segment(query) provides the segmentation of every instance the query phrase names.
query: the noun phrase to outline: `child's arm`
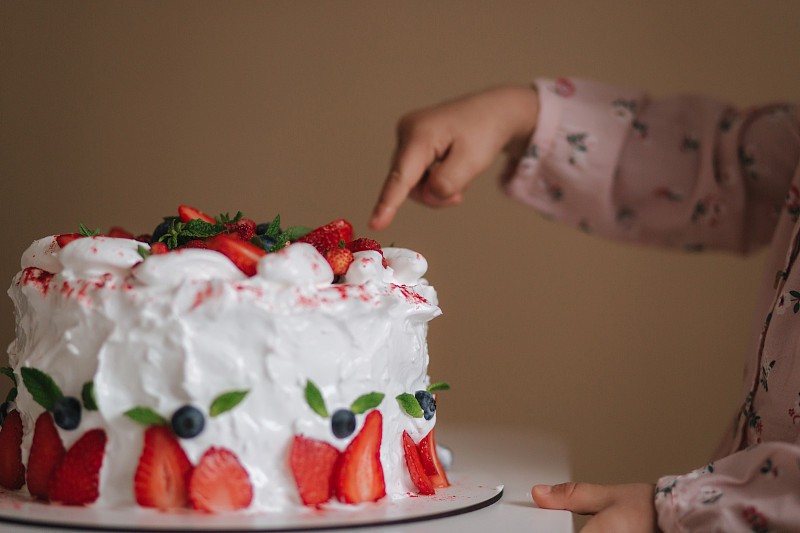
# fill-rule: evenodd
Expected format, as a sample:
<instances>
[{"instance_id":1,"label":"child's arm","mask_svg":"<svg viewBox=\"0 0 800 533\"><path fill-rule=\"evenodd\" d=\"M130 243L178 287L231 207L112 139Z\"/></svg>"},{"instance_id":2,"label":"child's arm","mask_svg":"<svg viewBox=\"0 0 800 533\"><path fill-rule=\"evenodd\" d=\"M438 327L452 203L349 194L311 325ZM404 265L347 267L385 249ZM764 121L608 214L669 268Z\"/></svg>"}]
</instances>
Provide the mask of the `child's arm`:
<instances>
[{"instance_id":1,"label":"child's arm","mask_svg":"<svg viewBox=\"0 0 800 533\"><path fill-rule=\"evenodd\" d=\"M383 230L391 222L398 208L408 196L427 205L438 207L458 204L470 182L489 166L497 155L504 149L525 148L532 133L538 116L538 97L532 87L503 86L460 98L456 100L408 114L400 120L397 130L397 146L390 171L370 220L370 227Z\"/></svg>"}]
</instances>

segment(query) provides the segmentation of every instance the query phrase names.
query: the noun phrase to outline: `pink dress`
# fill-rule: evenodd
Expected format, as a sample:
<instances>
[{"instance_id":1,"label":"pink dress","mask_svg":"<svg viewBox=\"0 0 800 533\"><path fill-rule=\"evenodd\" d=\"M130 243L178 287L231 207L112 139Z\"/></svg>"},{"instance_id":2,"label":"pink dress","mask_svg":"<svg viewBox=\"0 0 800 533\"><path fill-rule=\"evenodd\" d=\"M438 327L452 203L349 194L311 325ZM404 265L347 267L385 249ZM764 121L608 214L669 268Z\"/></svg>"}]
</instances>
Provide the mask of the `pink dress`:
<instances>
[{"instance_id":1,"label":"pink dress","mask_svg":"<svg viewBox=\"0 0 800 533\"><path fill-rule=\"evenodd\" d=\"M525 155L511 164L501 180L507 194L553 217L592 233L633 242L681 248L686 250L725 249L743 253L771 243L755 326L747 356L740 408L712 463L690 473L659 479L655 496L659 527L666 533L695 531L735 533L800 531L800 266L794 266L800 244L800 113L794 105L775 104L741 111L721 101L695 95L652 101L642 91L565 78L537 82L541 103L539 124Z\"/></svg>"}]
</instances>

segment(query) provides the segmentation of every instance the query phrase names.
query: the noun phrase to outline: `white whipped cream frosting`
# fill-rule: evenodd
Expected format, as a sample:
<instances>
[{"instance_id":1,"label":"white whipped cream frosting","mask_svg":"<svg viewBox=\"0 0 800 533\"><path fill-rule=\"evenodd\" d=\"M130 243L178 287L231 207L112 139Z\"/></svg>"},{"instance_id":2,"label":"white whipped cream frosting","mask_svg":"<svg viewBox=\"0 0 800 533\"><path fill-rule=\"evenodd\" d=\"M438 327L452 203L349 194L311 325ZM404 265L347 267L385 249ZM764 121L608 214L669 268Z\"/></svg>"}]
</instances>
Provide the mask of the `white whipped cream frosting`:
<instances>
[{"instance_id":1,"label":"white whipped cream frosting","mask_svg":"<svg viewBox=\"0 0 800 533\"><path fill-rule=\"evenodd\" d=\"M145 428L123 414L135 406L149 407L168 419L182 405L191 404L206 414L205 430L197 437L179 441L194 464L210 446L222 446L234 452L248 472L255 491L250 511L273 511L301 503L287 462L289 444L296 433L324 440L343 450L361 428L365 414L358 415L355 433L339 440L331 432L330 421L313 412L304 399L305 382L312 380L321 391L329 412L348 407L358 396L374 391L386 394L378 408L384 417L381 456L388 498L401 498L416 491L408 474L400 439L405 430L418 442L434 427L435 420L414 419L403 412L394 397L404 392L413 393L428 386L427 322L440 314L435 291L423 277L428 265L422 256L408 249L385 248L386 269L378 252L359 252L341 284L330 284L334 277L325 259L309 244L296 243L260 259L256 275L248 278L223 255L211 250L188 249L142 258L137 241L104 237L80 238L60 249L53 236L35 241L22 256L21 267L8 292L15 304L17 337L8 349L11 363L19 378L21 367L34 367L50 375L66 395L79 396L84 383L93 381L100 411L84 411L78 430L58 430L67 448L90 428L105 428L108 439L97 506L134 505L133 477L141 452ZM24 461L30 447L35 420L43 410L21 384L16 402L25 426ZM207 412L214 398L227 391L250 391L238 407L212 418Z\"/></svg>"}]
</instances>

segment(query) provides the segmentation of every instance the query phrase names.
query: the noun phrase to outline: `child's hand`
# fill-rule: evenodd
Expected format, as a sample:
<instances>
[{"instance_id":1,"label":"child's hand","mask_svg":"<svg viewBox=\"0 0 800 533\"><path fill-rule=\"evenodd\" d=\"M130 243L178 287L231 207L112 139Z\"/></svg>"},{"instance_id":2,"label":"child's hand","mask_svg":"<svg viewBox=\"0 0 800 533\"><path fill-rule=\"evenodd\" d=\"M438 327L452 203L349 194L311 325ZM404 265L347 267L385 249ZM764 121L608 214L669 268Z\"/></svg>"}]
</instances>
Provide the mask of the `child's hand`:
<instances>
[{"instance_id":1,"label":"child's hand","mask_svg":"<svg viewBox=\"0 0 800 533\"><path fill-rule=\"evenodd\" d=\"M489 167L495 157L504 149L524 148L534 129L538 115L538 98L533 88L520 86L504 86L488 90L406 115L399 121L397 131L397 144L390 172L385 182L369 223L373 229L383 229L392 221L398 208L407 196L427 205L435 207L455 205L461 202L463 193L474 178Z\"/></svg>"},{"instance_id":2,"label":"child's hand","mask_svg":"<svg viewBox=\"0 0 800 533\"><path fill-rule=\"evenodd\" d=\"M533 487L532 496L540 508L566 510L580 514L594 514L583 529L581 533L655 533L659 531L656 521L654 502L654 486L649 484L601 485L569 482L554 486L540 485Z\"/></svg>"}]
</instances>

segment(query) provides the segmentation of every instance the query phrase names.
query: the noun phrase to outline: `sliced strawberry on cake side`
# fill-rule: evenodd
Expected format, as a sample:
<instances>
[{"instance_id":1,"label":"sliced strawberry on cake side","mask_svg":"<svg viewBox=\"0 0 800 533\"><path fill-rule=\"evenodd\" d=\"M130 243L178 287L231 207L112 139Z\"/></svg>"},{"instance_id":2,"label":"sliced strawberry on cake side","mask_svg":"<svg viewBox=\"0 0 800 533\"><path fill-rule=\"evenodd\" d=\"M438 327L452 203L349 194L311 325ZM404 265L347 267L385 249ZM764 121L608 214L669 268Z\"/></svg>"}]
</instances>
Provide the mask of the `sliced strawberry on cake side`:
<instances>
[{"instance_id":1,"label":"sliced strawberry on cake side","mask_svg":"<svg viewBox=\"0 0 800 533\"><path fill-rule=\"evenodd\" d=\"M30 494L35 498L46 500L49 498L49 483L55 468L62 459L66 451L55 424L52 414L46 410L36 419L33 438L27 465L27 484Z\"/></svg>"},{"instance_id":2,"label":"sliced strawberry on cake side","mask_svg":"<svg viewBox=\"0 0 800 533\"><path fill-rule=\"evenodd\" d=\"M444 469L438 457L434 437L434 433L435 429L432 429L417 445L424 470L430 479L434 488L444 488L450 486Z\"/></svg>"},{"instance_id":3,"label":"sliced strawberry on cake side","mask_svg":"<svg viewBox=\"0 0 800 533\"><path fill-rule=\"evenodd\" d=\"M255 275L257 264L260 258L266 255L266 251L250 243L226 234L220 234L208 239L206 243L209 249L215 250L225 255L243 272L249 276Z\"/></svg>"},{"instance_id":4,"label":"sliced strawberry on cake side","mask_svg":"<svg viewBox=\"0 0 800 533\"><path fill-rule=\"evenodd\" d=\"M431 495L435 493L433 483L426 472L421 459L419 450L411 437L405 430L402 435L402 441L404 454L406 463L412 482L417 488L420 494L425 495Z\"/></svg>"},{"instance_id":5,"label":"sliced strawberry on cake side","mask_svg":"<svg viewBox=\"0 0 800 533\"><path fill-rule=\"evenodd\" d=\"M198 219L211 224L216 224L215 219L209 215L193 207L185 205L181 205L178 207L178 211L181 221L185 223L189 221L189 220Z\"/></svg>"},{"instance_id":6,"label":"sliced strawberry on cake side","mask_svg":"<svg viewBox=\"0 0 800 533\"><path fill-rule=\"evenodd\" d=\"M333 484L335 468L341 455L340 451L329 443L298 435L294 437L290 450L289 464L303 504L309 506L319 505L329 501L332 497L334 488Z\"/></svg>"},{"instance_id":7,"label":"sliced strawberry on cake side","mask_svg":"<svg viewBox=\"0 0 800 533\"><path fill-rule=\"evenodd\" d=\"M187 480L192 470L192 464L169 427L161 425L149 426L145 433L143 450L134 477L134 493L136 501L140 506L164 510L188 507L189 501Z\"/></svg>"},{"instance_id":8,"label":"sliced strawberry on cake side","mask_svg":"<svg viewBox=\"0 0 800 533\"><path fill-rule=\"evenodd\" d=\"M10 490L19 490L25 483L25 468L22 461L22 452L21 448L23 433L23 427L20 413L16 410L12 410L7 414L0 431L0 486Z\"/></svg>"},{"instance_id":9,"label":"sliced strawberry on cake side","mask_svg":"<svg viewBox=\"0 0 800 533\"><path fill-rule=\"evenodd\" d=\"M383 469L380 460L380 449L382 437L382 416L379 411L373 410L366 416L363 427L343 452L338 464L334 482L334 489L338 500L347 503L356 503L378 501L386 495Z\"/></svg>"},{"instance_id":10,"label":"sliced strawberry on cake side","mask_svg":"<svg viewBox=\"0 0 800 533\"><path fill-rule=\"evenodd\" d=\"M247 472L241 464L235 454L224 448L212 447L207 450L189 476L188 487L191 505L194 509L211 513L240 510L249 507L253 496L253 489Z\"/></svg>"},{"instance_id":11,"label":"sliced strawberry on cake side","mask_svg":"<svg viewBox=\"0 0 800 533\"><path fill-rule=\"evenodd\" d=\"M103 461L107 439L105 431L101 429L93 429L88 431L77 440L64 455L61 461L56 466L50 479L49 490L49 500L67 505L80 506L92 503L99 497L99 476Z\"/></svg>"}]
</instances>

